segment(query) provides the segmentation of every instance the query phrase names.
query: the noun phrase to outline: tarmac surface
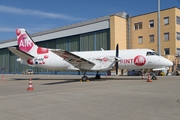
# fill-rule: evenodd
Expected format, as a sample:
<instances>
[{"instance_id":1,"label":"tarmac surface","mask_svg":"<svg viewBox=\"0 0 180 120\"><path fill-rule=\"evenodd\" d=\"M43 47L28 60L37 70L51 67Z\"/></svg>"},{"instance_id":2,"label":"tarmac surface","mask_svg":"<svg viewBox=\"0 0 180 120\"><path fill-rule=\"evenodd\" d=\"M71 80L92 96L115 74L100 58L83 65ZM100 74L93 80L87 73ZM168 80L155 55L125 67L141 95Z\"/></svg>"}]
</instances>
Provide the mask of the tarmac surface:
<instances>
[{"instance_id":1,"label":"tarmac surface","mask_svg":"<svg viewBox=\"0 0 180 120\"><path fill-rule=\"evenodd\" d=\"M158 80L153 80L153 82L147 82L147 77L141 80L141 76L102 76L102 79L98 80L94 79L94 76L90 76L90 82L81 82L79 81L82 76L76 75L32 75L10 74L4 74L4 81L0 80L0 120L180 120L180 76L158 76ZM29 78L32 78L32 83L34 90L30 91L27 90L29 83Z\"/></svg>"}]
</instances>

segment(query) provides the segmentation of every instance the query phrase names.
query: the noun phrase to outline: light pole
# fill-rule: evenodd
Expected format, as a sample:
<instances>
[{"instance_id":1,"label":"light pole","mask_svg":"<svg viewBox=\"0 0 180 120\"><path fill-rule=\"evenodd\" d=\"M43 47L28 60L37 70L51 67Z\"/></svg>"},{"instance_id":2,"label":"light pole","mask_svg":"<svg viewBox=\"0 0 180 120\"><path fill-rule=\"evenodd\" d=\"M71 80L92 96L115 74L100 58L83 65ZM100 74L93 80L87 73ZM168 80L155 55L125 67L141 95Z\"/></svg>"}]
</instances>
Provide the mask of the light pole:
<instances>
[{"instance_id":1,"label":"light pole","mask_svg":"<svg viewBox=\"0 0 180 120\"><path fill-rule=\"evenodd\" d=\"M158 54L161 55L161 43L160 34L161 36L160 31L160 0L158 0L158 11L157 20L158 22L157 27L158 31L157 29L158 33L157 45L158 49Z\"/></svg>"}]
</instances>

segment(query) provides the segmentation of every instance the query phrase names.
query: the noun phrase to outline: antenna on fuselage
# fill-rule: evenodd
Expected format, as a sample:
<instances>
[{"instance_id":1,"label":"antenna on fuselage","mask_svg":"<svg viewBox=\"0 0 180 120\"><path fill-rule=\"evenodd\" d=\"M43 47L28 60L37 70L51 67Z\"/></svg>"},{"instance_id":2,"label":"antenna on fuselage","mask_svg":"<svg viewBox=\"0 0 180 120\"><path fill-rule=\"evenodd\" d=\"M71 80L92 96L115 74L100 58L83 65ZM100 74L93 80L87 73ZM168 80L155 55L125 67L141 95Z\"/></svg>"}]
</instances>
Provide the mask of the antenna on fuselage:
<instances>
[{"instance_id":1,"label":"antenna on fuselage","mask_svg":"<svg viewBox=\"0 0 180 120\"><path fill-rule=\"evenodd\" d=\"M102 49L101 47L101 51L104 51L103 47Z\"/></svg>"}]
</instances>

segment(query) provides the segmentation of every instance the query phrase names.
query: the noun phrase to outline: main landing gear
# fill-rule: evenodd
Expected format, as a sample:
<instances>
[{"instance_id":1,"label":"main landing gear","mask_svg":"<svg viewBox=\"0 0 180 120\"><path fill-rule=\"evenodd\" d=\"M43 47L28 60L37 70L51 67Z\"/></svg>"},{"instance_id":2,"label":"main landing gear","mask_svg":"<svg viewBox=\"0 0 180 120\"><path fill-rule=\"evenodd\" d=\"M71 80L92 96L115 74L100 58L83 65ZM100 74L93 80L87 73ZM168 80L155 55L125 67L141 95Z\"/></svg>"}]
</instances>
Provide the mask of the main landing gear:
<instances>
[{"instance_id":1,"label":"main landing gear","mask_svg":"<svg viewBox=\"0 0 180 120\"><path fill-rule=\"evenodd\" d=\"M157 80L157 78L154 72L153 74L152 72L151 77L152 75L151 79L153 80Z\"/></svg>"},{"instance_id":2,"label":"main landing gear","mask_svg":"<svg viewBox=\"0 0 180 120\"><path fill-rule=\"evenodd\" d=\"M89 79L86 75L86 71L84 71L84 74L81 80L84 82L85 82L89 81ZM101 79L100 75L98 73L100 72L97 71L95 78L96 79Z\"/></svg>"},{"instance_id":3,"label":"main landing gear","mask_svg":"<svg viewBox=\"0 0 180 120\"><path fill-rule=\"evenodd\" d=\"M97 71L95 78L96 79L101 79L100 75L98 73L100 72Z\"/></svg>"},{"instance_id":4,"label":"main landing gear","mask_svg":"<svg viewBox=\"0 0 180 120\"><path fill-rule=\"evenodd\" d=\"M83 82L88 81L88 77L84 75L82 78L82 80Z\"/></svg>"},{"instance_id":5,"label":"main landing gear","mask_svg":"<svg viewBox=\"0 0 180 120\"><path fill-rule=\"evenodd\" d=\"M84 76L83 74L82 80L83 82L88 81L89 81L87 76L86 75L86 71L84 71Z\"/></svg>"}]
</instances>

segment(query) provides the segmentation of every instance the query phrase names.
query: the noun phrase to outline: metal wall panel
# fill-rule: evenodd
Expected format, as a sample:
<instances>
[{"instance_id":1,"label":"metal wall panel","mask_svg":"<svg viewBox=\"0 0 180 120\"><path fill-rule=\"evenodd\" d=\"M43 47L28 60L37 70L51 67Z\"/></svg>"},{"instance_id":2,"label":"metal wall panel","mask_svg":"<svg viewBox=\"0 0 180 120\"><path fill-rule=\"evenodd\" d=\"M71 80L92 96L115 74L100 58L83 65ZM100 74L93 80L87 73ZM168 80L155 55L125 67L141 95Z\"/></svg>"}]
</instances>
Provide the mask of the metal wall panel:
<instances>
[{"instance_id":1,"label":"metal wall panel","mask_svg":"<svg viewBox=\"0 0 180 120\"><path fill-rule=\"evenodd\" d=\"M16 58L17 60L17 56L15 55L11 52L9 52L9 56L10 54L9 59L9 72L12 73L17 73L18 72L17 63Z\"/></svg>"},{"instance_id":2,"label":"metal wall panel","mask_svg":"<svg viewBox=\"0 0 180 120\"><path fill-rule=\"evenodd\" d=\"M96 50L101 50L102 47L104 50L109 50L110 48L110 35L109 30L103 30L105 31L100 31L96 32Z\"/></svg>"},{"instance_id":3,"label":"metal wall panel","mask_svg":"<svg viewBox=\"0 0 180 120\"><path fill-rule=\"evenodd\" d=\"M109 21L107 20L105 21L99 22L83 26L69 29L57 32L47 34L35 37L33 37L33 40L39 42L39 41L43 41L45 40L59 38L69 36L80 34L86 33L94 31L99 31L97 30L105 29L109 28Z\"/></svg>"},{"instance_id":4,"label":"metal wall panel","mask_svg":"<svg viewBox=\"0 0 180 120\"><path fill-rule=\"evenodd\" d=\"M68 50L68 39L66 38L58 38L60 39L56 39L56 49L61 49Z\"/></svg>"},{"instance_id":5,"label":"metal wall panel","mask_svg":"<svg viewBox=\"0 0 180 120\"><path fill-rule=\"evenodd\" d=\"M89 33L81 35L80 40L80 50L83 51L93 51L94 49L94 33Z\"/></svg>"},{"instance_id":6,"label":"metal wall panel","mask_svg":"<svg viewBox=\"0 0 180 120\"><path fill-rule=\"evenodd\" d=\"M3 54L3 49L0 49L0 72L3 72L5 70L3 69L4 67L3 61L4 63L3 59L4 55Z\"/></svg>"},{"instance_id":7,"label":"metal wall panel","mask_svg":"<svg viewBox=\"0 0 180 120\"><path fill-rule=\"evenodd\" d=\"M79 35L77 36L73 36L68 38L69 44L69 50L67 51L80 51L80 36Z\"/></svg>"},{"instance_id":8,"label":"metal wall panel","mask_svg":"<svg viewBox=\"0 0 180 120\"><path fill-rule=\"evenodd\" d=\"M9 50L7 49L3 49L4 59L4 66L6 70L4 71L7 73L9 73L10 72L9 67Z\"/></svg>"}]
</instances>

